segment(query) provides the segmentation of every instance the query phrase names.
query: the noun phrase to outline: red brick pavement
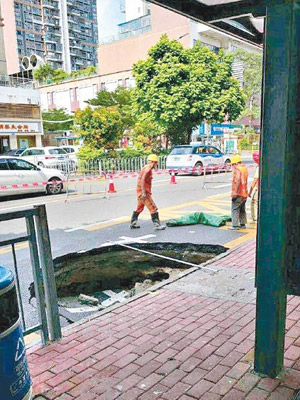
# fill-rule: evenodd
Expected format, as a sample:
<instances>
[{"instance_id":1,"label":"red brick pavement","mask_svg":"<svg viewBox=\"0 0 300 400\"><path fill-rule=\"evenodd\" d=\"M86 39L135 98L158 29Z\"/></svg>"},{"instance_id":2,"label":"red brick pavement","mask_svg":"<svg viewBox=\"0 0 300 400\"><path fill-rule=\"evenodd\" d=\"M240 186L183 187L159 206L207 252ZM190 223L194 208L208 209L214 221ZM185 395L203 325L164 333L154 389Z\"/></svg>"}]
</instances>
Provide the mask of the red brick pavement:
<instances>
[{"instance_id":1,"label":"red brick pavement","mask_svg":"<svg viewBox=\"0 0 300 400\"><path fill-rule=\"evenodd\" d=\"M172 290L172 285L114 309L110 312L78 325L74 325L65 331L62 341L43 348L36 346L28 350L29 365L34 384L34 394L43 395L46 399L67 400L196 400L236 400L240 399L255 400L289 400L300 386L300 298L290 296L288 300L288 309L285 360L285 370L278 379L262 378L253 373L253 352L255 336L255 305L217 299ZM244 245L224 256L212 262L212 265L240 268L254 268L255 242L250 241Z\"/></svg>"}]
</instances>

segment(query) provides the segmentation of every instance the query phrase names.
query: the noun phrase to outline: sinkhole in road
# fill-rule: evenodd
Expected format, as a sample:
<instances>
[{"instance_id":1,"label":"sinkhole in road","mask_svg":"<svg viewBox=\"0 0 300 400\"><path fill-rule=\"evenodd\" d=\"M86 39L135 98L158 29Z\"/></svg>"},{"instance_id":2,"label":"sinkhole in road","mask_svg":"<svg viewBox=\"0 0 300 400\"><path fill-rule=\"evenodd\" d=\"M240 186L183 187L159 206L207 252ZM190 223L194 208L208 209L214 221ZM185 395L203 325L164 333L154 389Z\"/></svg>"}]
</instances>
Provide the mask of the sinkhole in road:
<instances>
[{"instance_id":1,"label":"sinkhole in road","mask_svg":"<svg viewBox=\"0 0 300 400\"><path fill-rule=\"evenodd\" d=\"M146 280L152 284L175 276L182 271L191 267L178 262L181 260L199 265L226 251L228 249L219 245L210 245L187 243L135 243L130 245L137 250L125 248L119 245L106 246L82 252L69 254L56 258L54 262L57 289L59 297L73 296L77 296L81 294L94 295L102 291L109 290L131 290ZM178 260L178 261L167 260L153 255L143 253L139 250L147 251L153 253Z\"/></svg>"}]
</instances>

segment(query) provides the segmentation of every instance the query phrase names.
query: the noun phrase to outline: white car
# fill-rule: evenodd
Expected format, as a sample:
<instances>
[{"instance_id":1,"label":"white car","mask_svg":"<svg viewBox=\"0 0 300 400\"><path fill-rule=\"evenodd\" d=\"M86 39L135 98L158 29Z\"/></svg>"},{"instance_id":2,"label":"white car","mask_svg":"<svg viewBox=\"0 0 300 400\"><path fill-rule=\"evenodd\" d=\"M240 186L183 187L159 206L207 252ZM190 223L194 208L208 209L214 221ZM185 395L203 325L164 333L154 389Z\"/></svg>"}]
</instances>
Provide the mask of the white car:
<instances>
[{"instance_id":1,"label":"white car","mask_svg":"<svg viewBox=\"0 0 300 400\"><path fill-rule=\"evenodd\" d=\"M70 159L70 160L77 161L77 154L80 148L80 146L76 145L65 145L60 147L65 150L68 155Z\"/></svg>"},{"instance_id":2,"label":"white car","mask_svg":"<svg viewBox=\"0 0 300 400\"><path fill-rule=\"evenodd\" d=\"M67 166L70 162L69 157L67 153L64 149L60 147L50 146L44 147L35 147L27 148L20 156L20 158L24 159L37 165L37 166L51 168L51 167L56 168L63 168Z\"/></svg>"},{"instance_id":3,"label":"white car","mask_svg":"<svg viewBox=\"0 0 300 400\"><path fill-rule=\"evenodd\" d=\"M56 169L44 168L39 167L29 162L18 157L0 156L0 197L21 194L43 192L49 194L59 194L63 189L66 178L62 172Z\"/></svg>"},{"instance_id":4,"label":"white car","mask_svg":"<svg viewBox=\"0 0 300 400\"><path fill-rule=\"evenodd\" d=\"M206 167L213 168L217 166L225 167L230 170L231 161L231 157L228 155L223 153L218 149L214 146L194 144L190 145L185 145L175 146L169 155L167 156L166 165L167 170L171 173L173 170L176 174L181 172L184 173L192 173L197 174L202 173L201 167Z\"/></svg>"}]
</instances>

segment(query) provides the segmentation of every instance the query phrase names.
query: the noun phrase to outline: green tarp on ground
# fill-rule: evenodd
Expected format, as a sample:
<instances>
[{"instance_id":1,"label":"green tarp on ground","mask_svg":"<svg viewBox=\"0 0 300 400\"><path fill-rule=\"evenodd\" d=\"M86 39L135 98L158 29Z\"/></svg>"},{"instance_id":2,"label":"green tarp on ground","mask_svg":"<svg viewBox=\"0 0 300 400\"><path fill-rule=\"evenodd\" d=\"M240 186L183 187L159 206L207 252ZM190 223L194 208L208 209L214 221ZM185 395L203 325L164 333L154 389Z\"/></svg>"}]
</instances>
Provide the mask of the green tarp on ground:
<instances>
[{"instance_id":1,"label":"green tarp on ground","mask_svg":"<svg viewBox=\"0 0 300 400\"><path fill-rule=\"evenodd\" d=\"M226 222L231 220L231 217L227 215L219 215L209 214L201 212L196 212L194 213L186 214L179 218L173 219L170 220L166 223L168 227L181 226L187 225L202 224L211 226L218 227L222 226L226 224Z\"/></svg>"}]
</instances>

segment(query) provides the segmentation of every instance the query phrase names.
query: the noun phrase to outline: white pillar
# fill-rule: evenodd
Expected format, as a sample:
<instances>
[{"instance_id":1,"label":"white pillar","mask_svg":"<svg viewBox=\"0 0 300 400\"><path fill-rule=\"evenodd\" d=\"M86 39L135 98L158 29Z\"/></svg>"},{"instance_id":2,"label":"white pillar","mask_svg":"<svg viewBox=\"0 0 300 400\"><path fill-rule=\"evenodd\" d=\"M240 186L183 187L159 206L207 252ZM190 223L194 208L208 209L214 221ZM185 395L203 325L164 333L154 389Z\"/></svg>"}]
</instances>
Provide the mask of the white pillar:
<instances>
[{"instance_id":1,"label":"white pillar","mask_svg":"<svg viewBox=\"0 0 300 400\"><path fill-rule=\"evenodd\" d=\"M41 138L42 136L41 134L37 134L36 137L36 145L34 146L38 147L42 147L42 142Z\"/></svg>"},{"instance_id":2,"label":"white pillar","mask_svg":"<svg viewBox=\"0 0 300 400\"><path fill-rule=\"evenodd\" d=\"M10 149L18 149L17 136L15 135L10 135L9 138L9 143Z\"/></svg>"}]
</instances>

